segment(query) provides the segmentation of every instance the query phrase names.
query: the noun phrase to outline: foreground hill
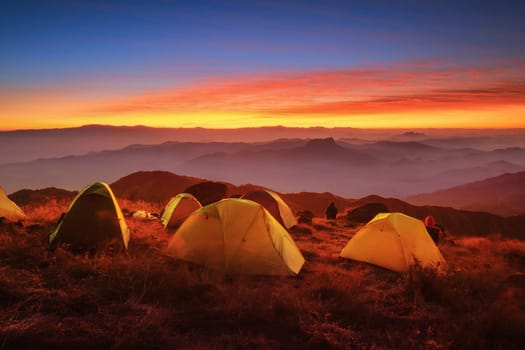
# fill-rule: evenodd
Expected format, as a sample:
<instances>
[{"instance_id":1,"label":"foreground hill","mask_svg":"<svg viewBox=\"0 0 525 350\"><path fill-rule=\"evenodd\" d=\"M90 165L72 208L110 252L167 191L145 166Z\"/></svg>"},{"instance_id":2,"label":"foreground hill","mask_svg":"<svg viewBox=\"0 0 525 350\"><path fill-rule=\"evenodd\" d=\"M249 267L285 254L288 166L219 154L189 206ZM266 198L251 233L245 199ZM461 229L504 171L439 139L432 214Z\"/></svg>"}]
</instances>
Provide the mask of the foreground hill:
<instances>
[{"instance_id":1,"label":"foreground hill","mask_svg":"<svg viewBox=\"0 0 525 350\"><path fill-rule=\"evenodd\" d=\"M503 217L498 215L485 212L477 212L438 206L416 206L394 198L385 198L373 195L356 200L353 204L353 209L369 203L381 203L385 205L389 212L401 212L422 220L428 215L434 216L436 222L444 226L447 232L457 235L480 236L487 236L495 234L499 234L505 237L516 237L521 239L525 239L525 215L509 217Z\"/></svg>"},{"instance_id":2,"label":"foreground hill","mask_svg":"<svg viewBox=\"0 0 525 350\"><path fill-rule=\"evenodd\" d=\"M507 174L447 189L437 191L430 193L414 195L406 198L408 202L418 205L431 205L450 206L460 209L480 211L485 211L505 216L525 214L525 171L515 173Z\"/></svg>"},{"instance_id":3,"label":"foreground hill","mask_svg":"<svg viewBox=\"0 0 525 350\"><path fill-rule=\"evenodd\" d=\"M160 171L141 171L126 176L112 183L111 186L117 197L134 201L157 202L164 206L172 196L185 191L200 184L213 183L206 179L178 175L170 172ZM345 208L351 207L354 200L338 196L331 193L299 192L301 193L279 193L288 204L294 212L309 210L317 216L323 217L326 208L330 202L334 202L342 214ZM237 197L252 190L260 189L265 187L249 184L238 186L225 182L217 182L224 186L221 193L210 193L210 197ZM217 191L217 188L212 188L211 191Z\"/></svg>"},{"instance_id":4,"label":"foreground hill","mask_svg":"<svg viewBox=\"0 0 525 350\"><path fill-rule=\"evenodd\" d=\"M163 171L141 171L126 176L114 182L110 185L116 196L122 198L134 201L161 202L165 205L169 199L179 193L184 192L184 190L192 185L205 181L204 179L182 176Z\"/></svg>"},{"instance_id":5,"label":"foreground hill","mask_svg":"<svg viewBox=\"0 0 525 350\"><path fill-rule=\"evenodd\" d=\"M9 195L9 198L19 205L28 205L41 204L51 199L58 201L72 201L78 192L76 191L70 191L58 188L52 187L47 188L34 190L25 189L17 191Z\"/></svg>"},{"instance_id":6,"label":"foreground hill","mask_svg":"<svg viewBox=\"0 0 525 350\"><path fill-rule=\"evenodd\" d=\"M110 185L117 197L133 201L142 201L162 204L162 206L166 205L170 198L182 192L188 192L194 194L203 204L207 203L206 198L213 198L217 200L222 198L231 197L237 197L249 191L262 188L261 186L251 185L248 184L239 186L224 182L213 182L206 179L179 175L170 172L162 171L140 171L128 175L114 182Z\"/></svg>"},{"instance_id":7,"label":"foreground hill","mask_svg":"<svg viewBox=\"0 0 525 350\"><path fill-rule=\"evenodd\" d=\"M350 199L335 195L328 192L319 193L313 192L300 192L296 193L286 193L282 194L283 198L295 212L308 210L318 217L324 217L327 206L333 201L335 205L339 210L339 214L343 214L347 208L351 207L355 201L354 199Z\"/></svg>"}]
</instances>

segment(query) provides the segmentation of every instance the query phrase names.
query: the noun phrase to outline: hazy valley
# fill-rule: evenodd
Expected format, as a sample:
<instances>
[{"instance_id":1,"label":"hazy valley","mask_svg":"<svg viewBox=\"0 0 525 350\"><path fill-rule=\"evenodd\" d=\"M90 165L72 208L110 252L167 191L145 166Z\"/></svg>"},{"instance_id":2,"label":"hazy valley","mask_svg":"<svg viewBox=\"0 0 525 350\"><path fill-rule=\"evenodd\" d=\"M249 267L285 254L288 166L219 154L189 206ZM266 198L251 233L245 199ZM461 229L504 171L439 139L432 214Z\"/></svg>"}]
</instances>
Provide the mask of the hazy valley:
<instances>
[{"instance_id":1,"label":"hazy valley","mask_svg":"<svg viewBox=\"0 0 525 350\"><path fill-rule=\"evenodd\" d=\"M234 136L228 131L216 131L201 129L171 132L149 128L118 128L112 144L108 143L109 135L107 128L94 126L61 132L52 130L46 137L31 141L20 135L25 147L17 148L17 133L0 134L0 142L4 155L0 159L1 184L9 193L24 188L36 189L53 186L74 190L89 182L100 181L112 182L134 171L147 170L165 170L179 174L229 182L237 185L251 183L272 188L281 192L330 192L344 197L355 198L373 194L389 197L405 198L423 193L429 193L509 173L525 171L525 132L519 129L495 133L463 130L457 131L436 130L429 133L355 130L351 129L291 129L287 135L302 137L278 139L228 142L222 141L194 141L207 137L219 140ZM236 139L250 139L253 129L237 130ZM265 137L281 135L286 128L267 128ZM174 139L159 144L154 141L170 137ZM134 144L110 150L133 140ZM58 151L71 154L54 157ZM325 137L328 133L335 134L335 138ZM74 134L76 142L67 141ZM26 161L14 161L15 156ZM138 144L147 141L153 144ZM96 150L102 146L107 150ZM87 147L94 148L87 153Z\"/></svg>"}]
</instances>

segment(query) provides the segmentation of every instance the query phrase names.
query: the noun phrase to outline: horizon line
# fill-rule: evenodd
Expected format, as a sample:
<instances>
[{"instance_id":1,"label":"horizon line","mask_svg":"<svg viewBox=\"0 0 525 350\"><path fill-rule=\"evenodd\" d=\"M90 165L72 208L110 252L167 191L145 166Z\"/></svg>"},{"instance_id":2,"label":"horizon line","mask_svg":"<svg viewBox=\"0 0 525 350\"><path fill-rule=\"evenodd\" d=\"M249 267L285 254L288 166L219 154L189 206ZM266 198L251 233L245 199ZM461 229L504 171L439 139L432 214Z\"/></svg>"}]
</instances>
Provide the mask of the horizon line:
<instances>
[{"instance_id":1,"label":"horizon line","mask_svg":"<svg viewBox=\"0 0 525 350\"><path fill-rule=\"evenodd\" d=\"M330 130L341 129L364 130L437 130L525 130L525 126L509 127L497 127L493 126L487 127L473 127L469 126L461 127L371 127L365 128L361 127L341 126L333 126L331 127L319 125L315 126L287 126L279 124L274 125L254 126L227 127L223 128L217 127L207 127L193 126L189 127L181 126L158 126L139 124L128 125L124 124L103 124L95 123L93 124L81 124L74 126L53 127L45 128L16 128L12 129L8 128L4 129L0 127L0 132L33 131L57 130L76 129L92 127L125 128L138 128L161 129L187 130L196 129L215 131L244 130L266 129L270 128L293 129L323 129Z\"/></svg>"}]
</instances>

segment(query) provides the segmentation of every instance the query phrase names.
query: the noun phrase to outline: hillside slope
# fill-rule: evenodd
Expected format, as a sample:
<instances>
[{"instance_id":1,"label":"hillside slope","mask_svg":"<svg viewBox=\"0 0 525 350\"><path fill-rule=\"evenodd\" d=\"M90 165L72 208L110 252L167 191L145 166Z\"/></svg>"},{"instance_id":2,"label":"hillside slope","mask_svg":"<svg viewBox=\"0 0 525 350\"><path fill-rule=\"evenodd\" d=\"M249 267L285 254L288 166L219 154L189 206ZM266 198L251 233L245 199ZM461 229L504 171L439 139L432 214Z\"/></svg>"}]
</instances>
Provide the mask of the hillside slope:
<instances>
[{"instance_id":1,"label":"hillside slope","mask_svg":"<svg viewBox=\"0 0 525 350\"><path fill-rule=\"evenodd\" d=\"M525 171L515 173L505 174L495 177L429 193L415 195L406 198L407 201L416 205L430 205L449 206L460 209L479 211L485 211L496 214L505 216L509 216L525 214Z\"/></svg>"},{"instance_id":2,"label":"hillside slope","mask_svg":"<svg viewBox=\"0 0 525 350\"><path fill-rule=\"evenodd\" d=\"M385 205L389 212L401 212L422 220L428 215L434 216L436 222L444 226L447 232L460 236L488 236L496 234L505 237L516 237L521 239L525 238L525 215L506 217L485 212L461 210L448 207L438 206L419 206L413 205L395 198L384 198L376 195L372 195L357 200L353 203L354 209L368 203L381 203Z\"/></svg>"}]
</instances>

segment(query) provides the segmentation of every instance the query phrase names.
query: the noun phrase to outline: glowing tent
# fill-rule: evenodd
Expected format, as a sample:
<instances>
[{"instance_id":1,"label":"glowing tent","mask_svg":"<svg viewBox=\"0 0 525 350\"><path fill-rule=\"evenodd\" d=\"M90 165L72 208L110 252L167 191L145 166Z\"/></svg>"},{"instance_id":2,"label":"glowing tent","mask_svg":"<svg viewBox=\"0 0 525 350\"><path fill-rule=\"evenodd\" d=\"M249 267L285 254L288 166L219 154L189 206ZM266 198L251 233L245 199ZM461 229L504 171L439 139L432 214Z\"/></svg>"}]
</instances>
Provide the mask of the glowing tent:
<instances>
[{"instance_id":1,"label":"glowing tent","mask_svg":"<svg viewBox=\"0 0 525 350\"><path fill-rule=\"evenodd\" d=\"M199 201L192 195L188 193L181 193L173 197L172 197L164 209L161 216L161 221L165 228L175 228L179 227L186 218L194 211L202 207Z\"/></svg>"},{"instance_id":2,"label":"glowing tent","mask_svg":"<svg viewBox=\"0 0 525 350\"><path fill-rule=\"evenodd\" d=\"M292 238L283 226L258 203L249 200L229 198L203 207L192 213L179 228L168 244L167 254L177 258L199 264L226 274L273 275L285 275L298 274L304 263L304 258Z\"/></svg>"},{"instance_id":3,"label":"glowing tent","mask_svg":"<svg viewBox=\"0 0 525 350\"><path fill-rule=\"evenodd\" d=\"M424 224L419 220L401 213L379 213L361 229L354 236L341 251L340 256L342 257L366 262L399 272L405 272L418 261L421 266L434 268L441 270L446 269L446 262L426 230Z\"/></svg>"},{"instance_id":4,"label":"glowing tent","mask_svg":"<svg viewBox=\"0 0 525 350\"><path fill-rule=\"evenodd\" d=\"M246 199L254 201L260 204L275 218L285 227L288 228L297 225L297 221L290 208L279 195L269 190L254 190L249 192L248 192L241 197L242 199Z\"/></svg>"},{"instance_id":5,"label":"glowing tent","mask_svg":"<svg viewBox=\"0 0 525 350\"><path fill-rule=\"evenodd\" d=\"M12 221L16 221L21 220L25 218L25 214L23 212L13 201L9 199L4 190L0 185L0 218L4 218Z\"/></svg>"},{"instance_id":6,"label":"glowing tent","mask_svg":"<svg viewBox=\"0 0 525 350\"><path fill-rule=\"evenodd\" d=\"M129 231L120 208L113 193L108 185L100 182L87 186L75 197L67 211L62 217L55 230L51 233L49 241L50 247L59 242L64 242L76 247L96 247L106 244L110 241L115 242L117 247L122 247L127 250L129 239Z\"/></svg>"}]
</instances>

